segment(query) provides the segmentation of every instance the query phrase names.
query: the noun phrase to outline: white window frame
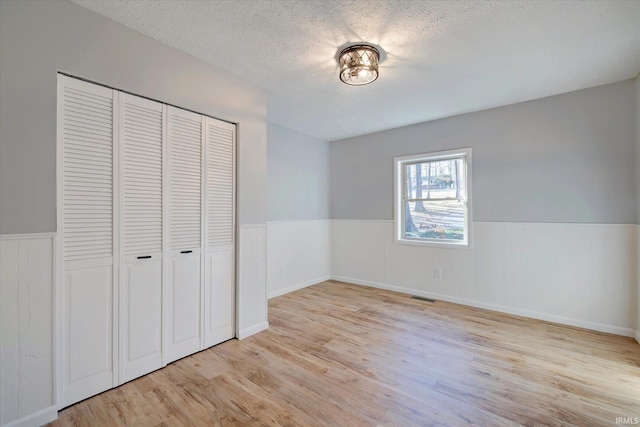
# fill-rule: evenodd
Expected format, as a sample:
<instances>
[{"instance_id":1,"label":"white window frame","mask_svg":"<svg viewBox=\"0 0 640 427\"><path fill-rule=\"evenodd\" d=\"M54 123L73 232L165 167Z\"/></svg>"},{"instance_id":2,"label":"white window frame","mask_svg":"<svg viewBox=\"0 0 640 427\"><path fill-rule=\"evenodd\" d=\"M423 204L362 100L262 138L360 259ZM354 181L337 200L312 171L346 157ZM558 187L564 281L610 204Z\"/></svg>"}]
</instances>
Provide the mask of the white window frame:
<instances>
[{"instance_id":1,"label":"white window frame","mask_svg":"<svg viewBox=\"0 0 640 427\"><path fill-rule=\"evenodd\" d=\"M399 244L426 246L472 249L472 148L462 148L458 149L404 156L394 158L394 243ZM405 180L403 175L404 167L409 164L431 161L447 160L461 157L465 159L466 171L466 208L464 222L464 240L458 240L435 239L421 238L408 238L404 236L405 224L404 225L405 215L404 190Z\"/></svg>"}]
</instances>

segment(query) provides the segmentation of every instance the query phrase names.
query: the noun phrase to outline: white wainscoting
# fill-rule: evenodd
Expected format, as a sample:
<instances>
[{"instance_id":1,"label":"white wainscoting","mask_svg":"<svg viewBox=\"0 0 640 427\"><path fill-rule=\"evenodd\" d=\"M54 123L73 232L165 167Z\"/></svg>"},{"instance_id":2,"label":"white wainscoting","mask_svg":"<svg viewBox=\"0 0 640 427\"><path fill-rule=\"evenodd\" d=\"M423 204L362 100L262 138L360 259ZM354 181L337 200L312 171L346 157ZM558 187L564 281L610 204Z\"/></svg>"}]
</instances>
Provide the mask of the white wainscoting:
<instances>
[{"instance_id":1,"label":"white wainscoting","mask_svg":"<svg viewBox=\"0 0 640 427\"><path fill-rule=\"evenodd\" d=\"M267 223L267 290L268 298L279 296L329 279L331 274L331 253L330 249L331 220L301 220L299 221L280 221Z\"/></svg>"},{"instance_id":2,"label":"white wainscoting","mask_svg":"<svg viewBox=\"0 0 640 427\"><path fill-rule=\"evenodd\" d=\"M637 256L635 225L474 222L474 248L470 250L399 245L393 242L393 221L333 220L331 237L332 279L408 293L626 336L633 336L636 328ZM441 269L441 279L434 278L434 269Z\"/></svg>"},{"instance_id":3,"label":"white wainscoting","mask_svg":"<svg viewBox=\"0 0 640 427\"><path fill-rule=\"evenodd\" d=\"M54 268L55 232L17 235L0 235L0 426L31 426L44 424L57 418L57 404L54 390L56 382L54 345L56 321L54 307Z\"/></svg>"},{"instance_id":4,"label":"white wainscoting","mask_svg":"<svg viewBox=\"0 0 640 427\"><path fill-rule=\"evenodd\" d=\"M242 339L268 328L266 280L266 224L257 224L253 225L239 225L238 252L238 291L237 302L238 306L237 333L237 338Z\"/></svg>"}]
</instances>

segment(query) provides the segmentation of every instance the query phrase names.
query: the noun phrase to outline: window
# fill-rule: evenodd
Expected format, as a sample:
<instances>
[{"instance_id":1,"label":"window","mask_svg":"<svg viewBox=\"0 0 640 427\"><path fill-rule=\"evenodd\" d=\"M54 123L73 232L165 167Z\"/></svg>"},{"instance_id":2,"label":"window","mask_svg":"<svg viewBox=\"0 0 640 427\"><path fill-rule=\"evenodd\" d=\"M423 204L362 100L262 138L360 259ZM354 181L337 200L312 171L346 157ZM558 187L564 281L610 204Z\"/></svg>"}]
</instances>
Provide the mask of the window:
<instances>
[{"instance_id":1,"label":"window","mask_svg":"<svg viewBox=\"0 0 640 427\"><path fill-rule=\"evenodd\" d=\"M471 148L416 155L395 158L395 240L398 243L470 246L471 202Z\"/></svg>"}]
</instances>

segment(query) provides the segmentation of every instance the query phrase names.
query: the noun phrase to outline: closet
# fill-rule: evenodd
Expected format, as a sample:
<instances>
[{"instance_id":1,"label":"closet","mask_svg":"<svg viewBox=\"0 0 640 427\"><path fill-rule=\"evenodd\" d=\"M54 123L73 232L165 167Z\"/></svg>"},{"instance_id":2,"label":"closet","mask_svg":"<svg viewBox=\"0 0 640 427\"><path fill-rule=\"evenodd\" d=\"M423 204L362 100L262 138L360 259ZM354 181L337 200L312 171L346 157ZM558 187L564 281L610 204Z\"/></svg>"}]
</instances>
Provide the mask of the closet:
<instances>
[{"instance_id":1,"label":"closet","mask_svg":"<svg viewBox=\"0 0 640 427\"><path fill-rule=\"evenodd\" d=\"M60 403L66 406L160 368L169 363L235 336L235 125L199 114L59 74L58 79L58 228L59 311L61 315L60 346Z\"/></svg>"}]
</instances>

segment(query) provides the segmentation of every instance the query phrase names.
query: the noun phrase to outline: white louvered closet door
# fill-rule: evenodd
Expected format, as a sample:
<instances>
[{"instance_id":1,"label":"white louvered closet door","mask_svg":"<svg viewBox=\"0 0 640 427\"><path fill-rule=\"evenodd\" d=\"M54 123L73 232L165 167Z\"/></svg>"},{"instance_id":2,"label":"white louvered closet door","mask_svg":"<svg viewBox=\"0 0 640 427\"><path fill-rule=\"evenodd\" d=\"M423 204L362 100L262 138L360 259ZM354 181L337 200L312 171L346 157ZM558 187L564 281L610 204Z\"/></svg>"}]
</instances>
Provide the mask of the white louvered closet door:
<instances>
[{"instance_id":1,"label":"white louvered closet door","mask_svg":"<svg viewBox=\"0 0 640 427\"><path fill-rule=\"evenodd\" d=\"M206 165L206 210L205 297L204 311L205 315L205 346L209 347L234 337L235 323L235 190L235 125L207 117L205 121Z\"/></svg>"},{"instance_id":2,"label":"white louvered closet door","mask_svg":"<svg viewBox=\"0 0 640 427\"><path fill-rule=\"evenodd\" d=\"M58 225L62 235L61 249L63 261L62 284L62 364L62 406L66 406L112 387L117 380L115 373L114 337L116 320L114 310L114 301L116 294L117 240L114 235L117 202L113 196L116 164L114 155L116 91L64 76L58 76L58 138L61 148L58 152L59 183L58 188L58 199L63 205Z\"/></svg>"},{"instance_id":3,"label":"white louvered closet door","mask_svg":"<svg viewBox=\"0 0 640 427\"><path fill-rule=\"evenodd\" d=\"M120 267L119 342L119 375L121 384L162 367L162 258L163 158L164 108L163 104L123 93L119 97L120 207L120 238L122 250Z\"/></svg>"},{"instance_id":4,"label":"white louvered closet door","mask_svg":"<svg viewBox=\"0 0 640 427\"><path fill-rule=\"evenodd\" d=\"M166 362L170 362L201 350L201 291L201 268L202 222L203 209L202 200L202 127L203 117L197 114L169 106L167 110L168 120L168 187L167 216L169 249L168 258L167 333L167 347Z\"/></svg>"}]
</instances>

